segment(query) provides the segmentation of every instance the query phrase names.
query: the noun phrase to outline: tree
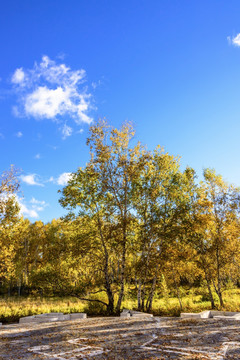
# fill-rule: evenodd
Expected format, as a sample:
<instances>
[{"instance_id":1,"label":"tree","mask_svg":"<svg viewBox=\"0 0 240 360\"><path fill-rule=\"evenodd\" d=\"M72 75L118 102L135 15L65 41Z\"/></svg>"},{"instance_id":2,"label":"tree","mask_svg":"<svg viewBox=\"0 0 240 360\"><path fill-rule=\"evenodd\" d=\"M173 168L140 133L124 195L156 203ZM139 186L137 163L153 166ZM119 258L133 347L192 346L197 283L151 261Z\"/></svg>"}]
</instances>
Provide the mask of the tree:
<instances>
[{"instance_id":1,"label":"tree","mask_svg":"<svg viewBox=\"0 0 240 360\"><path fill-rule=\"evenodd\" d=\"M212 285L218 296L221 308L224 304L222 294L224 285L228 280L229 272L229 268L234 266L233 260L235 257L235 267L239 251L239 201L240 197L239 190L233 186L226 183L221 176L216 174L215 170L207 169L204 172L204 180L200 184L196 185L192 194L192 201L190 215L186 223L186 236L195 251L194 260L197 265L204 275L208 290L212 308L216 307L212 290Z\"/></svg>"},{"instance_id":2,"label":"tree","mask_svg":"<svg viewBox=\"0 0 240 360\"><path fill-rule=\"evenodd\" d=\"M212 281L220 302L221 308L224 304L222 295L224 280L226 280L226 269L232 261L234 255L239 247L239 216L240 194L240 189L226 183L221 176L216 174L215 170L207 169L204 172L204 181L203 185L207 207L204 210L208 217L208 223L207 234L211 249L211 261L213 265L213 272Z\"/></svg>"},{"instance_id":3,"label":"tree","mask_svg":"<svg viewBox=\"0 0 240 360\"><path fill-rule=\"evenodd\" d=\"M14 260L17 243L18 240L15 235L16 225L19 220L19 207L16 195L19 189L18 172L12 165L10 170L3 172L0 177L0 246L1 250L0 255L0 278L2 283L9 281L14 271Z\"/></svg>"},{"instance_id":4,"label":"tree","mask_svg":"<svg viewBox=\"0 0 240 360\"><path fill-rule=\"evenodd\" d=\"M110 312L113 311L113 304L114 300L110 272L110 259L112 251L116 251L117 262L118 264L117 279L113 279L118 286L118 298L116 309L119 313L123 298L126 275L127 248L131 238L131 224L134 219L133 210L133 181L136 175L143 165L144 160L143 156L144 150L139 143L131 149L128 144L134 135L133 127L129 124L124 124L120 130L112 128L103 120L90 128L90 136L87 141L90 151L91 159L84 169L79 168L77 172L73 174L67 186L63 189L60 203L65 207L69 207L70 210L78 208L80 209L79 215L87 215L95 224L100 242L100 249L104 265L103 269L104 275L104 285L108 298L108 308Z\"/></svg>"}]
</instances>

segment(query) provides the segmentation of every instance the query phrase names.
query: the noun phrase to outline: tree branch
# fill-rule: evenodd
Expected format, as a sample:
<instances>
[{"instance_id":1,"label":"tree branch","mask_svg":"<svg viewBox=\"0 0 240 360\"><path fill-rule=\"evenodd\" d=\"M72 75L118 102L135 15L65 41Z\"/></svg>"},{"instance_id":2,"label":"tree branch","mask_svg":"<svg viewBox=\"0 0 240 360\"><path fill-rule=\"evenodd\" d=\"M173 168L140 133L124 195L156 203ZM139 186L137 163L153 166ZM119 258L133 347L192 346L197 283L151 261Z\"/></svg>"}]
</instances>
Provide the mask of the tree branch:
<instances>
[{"instance_id":1,"label":"tree branch","mask_svg":"<svg viewBox=\"0 0 240 360\"><path fill-rule=\"evenodd\" d=\"M91 299L83 298L76 294L71 294L71 296L78 298L80 300L84 301L88 301L97 302L102 304L106 306L108 306L108 304L100 300L96 299Z\"/></svg>"}]
</instances>

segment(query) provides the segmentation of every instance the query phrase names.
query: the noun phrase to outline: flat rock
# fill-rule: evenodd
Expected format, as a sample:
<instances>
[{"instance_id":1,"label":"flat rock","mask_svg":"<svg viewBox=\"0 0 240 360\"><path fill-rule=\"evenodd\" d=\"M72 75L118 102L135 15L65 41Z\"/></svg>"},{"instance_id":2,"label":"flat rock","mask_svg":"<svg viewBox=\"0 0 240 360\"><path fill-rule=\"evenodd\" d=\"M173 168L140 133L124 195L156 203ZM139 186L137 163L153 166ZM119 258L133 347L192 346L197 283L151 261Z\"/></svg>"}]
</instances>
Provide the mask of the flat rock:
<instances>
[{"instance_id":1,"label":"flat rock","mask_svg":"<svg viewBox=\"0 0 240 360\"><path fill-rule=\"evenodd\" d=\"M65 314L65 315L62 313L46 313L44 314L40 314L26 317L20 318L19 323L23 324L24 323L33 323L52 322L63 321L72 320L76 318L82 318L85 316L86 318L86 314L81 313L77 314Z\"/></svg>"},{"instance_id":2,"label":"flat rock","mask_svg":"<svg viewBox=\"0 0 240 360\"><path fill-rule=\"evenodd\" d=\"M217 319L240 320L240 313L238 312L228 312L224 311L208 310L209 311L205 311L198 313L181 313L180 317L184 319L208 319L212 318Z\"/></svg>"},{"instance_id":3,"label":"flat rock","mask_svg":"<svg viewBox=\"0 0 240 360\"><path fill-rule=\"evenodd\" d=\"M151 314L138 311L133 310L123 309L122 313L120 313L120 317L122 318L139 317L153 317L153 315Z\"/></svg>"},{"instance_id":4,"label":"flat rock","mask_svg":"<svg viewBox=\"0 0 240 360\"><path fill-rule=\"evenodd\" d=\"M121 318L130 318L131 316L130 312L122 312L120 315Z\"/></svg>"},{"instance_id":5,"label":"flat rock","mask_svg":"<svg viewBox=\"0 0 240 360\"><path fill-rule=\"evenodd\" d=\"M70 316L70 320L83 319L87 318L87 314L85 313L73 313L69 314Z\"/></svg>"}]
</instances>

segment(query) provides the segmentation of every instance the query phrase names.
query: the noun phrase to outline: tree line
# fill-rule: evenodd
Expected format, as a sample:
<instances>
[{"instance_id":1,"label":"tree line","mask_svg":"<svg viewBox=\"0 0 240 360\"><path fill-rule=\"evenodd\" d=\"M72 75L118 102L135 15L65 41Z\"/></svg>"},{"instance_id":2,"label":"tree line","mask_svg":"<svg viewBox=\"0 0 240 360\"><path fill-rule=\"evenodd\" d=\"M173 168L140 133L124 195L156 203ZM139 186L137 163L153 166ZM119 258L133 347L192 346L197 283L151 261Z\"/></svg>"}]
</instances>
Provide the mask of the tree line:
<instances>
[{"instance_id":1,"label":"tree line","mask_svg":"<svg viewBox=\"0 0 240 360\"><path fill-rule=\"evenodd\" d=\"M153 299L160 286L164 284L178 296L181 309L181 301L180 286L184 284L190 287L204 285L207 289L212 308L216 307L216 294L220 305L224 307L223 292L229 282L239 286L240 230L240 189L229 184L212 169L204 169L202 181L198 181L195 171L189 167L181 171L179 158L171 155L158 146L154 151L150 151L135 139L135 133L131 124L126 123L119 129L113 128L103 120L91 126L87 144L89 148L90 159L86 166L73 172L68 183L60 192L60 204L68 210L68 215L44 225L40 220L33 223L19 216L19 208L16 196L19 188L18 175L13 167L1 175L0 195L0 292L10 294L14 291L20 295L26 293L69 295L77 297L82 300L100 303L109 314L120 311L124 297L131 287L139 310L152 311Z\"/></svg>"}]
</instances>

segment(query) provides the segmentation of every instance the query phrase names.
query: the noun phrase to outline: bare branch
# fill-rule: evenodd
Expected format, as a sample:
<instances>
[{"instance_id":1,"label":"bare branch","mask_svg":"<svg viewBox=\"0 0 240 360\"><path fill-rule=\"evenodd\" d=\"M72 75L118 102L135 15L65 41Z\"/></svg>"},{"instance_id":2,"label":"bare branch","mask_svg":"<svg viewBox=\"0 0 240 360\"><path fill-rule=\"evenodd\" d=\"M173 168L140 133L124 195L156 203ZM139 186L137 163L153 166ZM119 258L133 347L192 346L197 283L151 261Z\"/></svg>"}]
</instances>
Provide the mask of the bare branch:
<instances>
[{"instance_id":1,"label":"bare branch","mask_svg":"<svg viewBox=\"0 0 240 360\"><path fill-rule=\"evenodd\" d=\"M106 306L108 306L108 304L100 300L96 299L91 299L83 298L76 294L71 294L71 296L78 298L80 300L84 301L97 302L102 304Z\"/></svg>"}]
</instances>

